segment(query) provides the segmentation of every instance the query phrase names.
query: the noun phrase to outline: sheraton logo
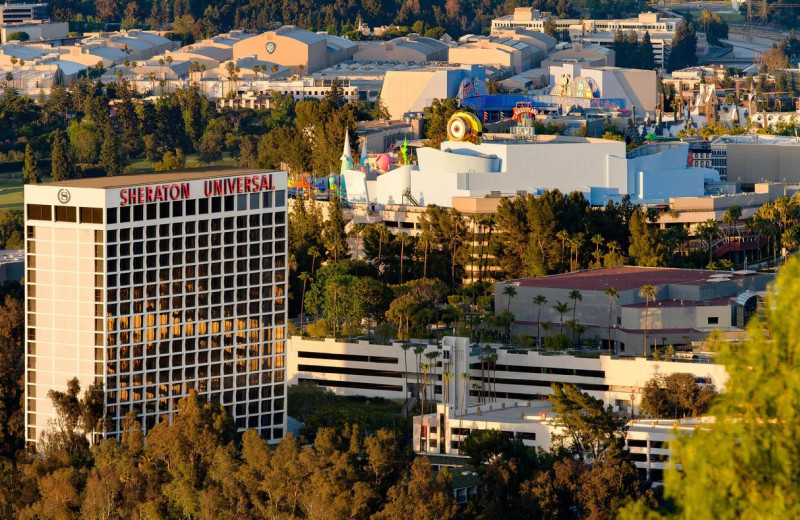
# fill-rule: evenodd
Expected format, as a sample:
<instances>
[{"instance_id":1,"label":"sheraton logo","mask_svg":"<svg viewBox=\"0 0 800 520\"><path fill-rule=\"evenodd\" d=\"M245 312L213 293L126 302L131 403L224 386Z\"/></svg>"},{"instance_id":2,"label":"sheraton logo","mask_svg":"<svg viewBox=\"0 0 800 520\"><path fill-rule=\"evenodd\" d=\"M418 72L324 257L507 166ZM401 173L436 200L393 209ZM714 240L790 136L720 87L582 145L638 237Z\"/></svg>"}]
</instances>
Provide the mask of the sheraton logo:
<instances>
[{"instance_id":1,"label":"sheraton logo","mask_svg":"<svg viewBox=\"0 0 800 520\"><path fill-rule=\"evenodd\" d=\"M125 188L120 191L121 206L167 201L183 200L191 198L191 184L187 182L179 183ZM272 174L234 177L204 181L204 193L205 197L258 192L270 190L274 190L273 178Z\"/></svg>"}]
</instances>

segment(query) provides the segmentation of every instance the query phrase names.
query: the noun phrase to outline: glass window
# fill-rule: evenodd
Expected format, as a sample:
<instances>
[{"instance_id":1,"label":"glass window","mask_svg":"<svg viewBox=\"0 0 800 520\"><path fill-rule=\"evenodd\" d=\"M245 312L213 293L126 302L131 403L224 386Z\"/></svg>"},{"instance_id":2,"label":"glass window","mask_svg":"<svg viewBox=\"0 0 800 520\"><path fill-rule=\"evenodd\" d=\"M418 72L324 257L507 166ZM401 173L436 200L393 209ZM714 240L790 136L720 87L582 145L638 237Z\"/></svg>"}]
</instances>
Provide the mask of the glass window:
<instances>
[{"instance_id":1,"label":"glass window","mask_svg":"<svg viewBox=\"0 0 800 520\"><path fill-rule=\"evenodd\" d=\"M56 222L77 222L77 208L74 207L58 206L56 208Z\"/></svg>"},{"instance_id":2,"label":"glass window","mask_svg":"<svg viewBox=\"0 0 800 520\"><path fill-rule=\"evenodd\" d=\"M52 220L52 215L51 217L52 210L50 205L44 205L31 204L27 205L28 215L28 219L35 220L43 220L48 221Z\"/></svg>"},{"instance_id":3,"label":"glass window","mask_svg":"<svg viewBox=\"0 0 800 520\"><path fill-rule=\"evenodd\" d=\"M239 194L236 199L237 211L243 211L247 210L247 195L243 194Z\"/></svg>"}]
</instances>

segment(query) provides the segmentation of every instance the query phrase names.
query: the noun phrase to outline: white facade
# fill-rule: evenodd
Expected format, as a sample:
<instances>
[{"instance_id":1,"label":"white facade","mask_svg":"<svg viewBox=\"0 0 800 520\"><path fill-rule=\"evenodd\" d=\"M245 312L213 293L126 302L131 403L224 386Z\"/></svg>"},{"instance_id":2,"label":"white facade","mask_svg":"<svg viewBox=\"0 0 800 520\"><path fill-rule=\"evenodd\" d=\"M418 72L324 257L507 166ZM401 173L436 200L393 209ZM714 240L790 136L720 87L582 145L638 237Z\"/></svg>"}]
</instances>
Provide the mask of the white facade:
<instances>
[{"instance_id":1,"label":"white facade","mask_svg":"<svg viewBox=\"0 0 800 520\"><path fill-rule=\"evenodd\" d=\"M67 380L77 377L84 391L91 383L102 383L105 391L106 437L120 434L120 419L133 410L146 431L174 414L178 400L193 390L226 408L240 430L253 428L270 441L280 441L285 431L286 234L286 173L257 170L209 170L69 181L25 186L27 271L26 276L26 440L38 441L55 415L47 391L65 389Z\"/></svg>"},{"instance_id":2,"label":"white facade","mask_svg":"<svg viewBox=\"0 0 800 520\"><path fill-rule=\"evenodd\" d=\"M472 65L466 65L461 67L452 66L448 67L441 66L409 69L410 70L390 70L386 72L381 94L381 98L387 109L392 119L402 119L408 112L421 112L436 99L455 98L463 80L485 80L485 70L482 66Z\"/></svg>"},{"instance_id":3,"label":"white facade","mask_svg":"<svg viewBox=\"0 0 800 520\"><path fill-rule=\"evenodd\" d=\"M410 193L420 205L434 204L450 208L453 197L482 197L495 192L506 195L514 195L521 191L536 193L549 189L557 189L567 193L580 190L593 205L603 205L610 199L618 201L627 193L634 202L665 202L671 197L705 195L705 182L719 181L719 172L711 169L687 167L688 145L681 143L643 146L628 155L624 142L590 138L538 136L535 143L510 139L508 135L494 137L490 135L479 145L466 142L444 141L439 149L417 148L418 165L397 167L379 175L375 181L369 181L363 172L351 171L345 173L348 198L351 202L363 202L383 204L404 204L405 193Z\"/></svg>"},{"instance_id":4,"label":"white facade","mask_svg":"<svg viewBox=\"0 0 800 520\"><path fill-rule=\"evenodd\" d=\"M444 391L442 374L446 371L453 375L447 390L447 402L454 406L461 406L461 394L465 392L464 407L472 407L486 401L489 390L499 400L540 401L550 395L552 383L571 383L596 398L620 410L630 410L632 396L636 407L640 401L641 388L656 374L690 373L697 379L717 389L723 388L728 378L724 366L712 362L656 361L645 358L618 358L605 355L594 358L565 355L544 355L534 351L491 346L492 352L497 355L496 368L492 373L481 370L481 356L486 350L471 344L467 338L445 337L440 345L425 345L425 352L439 352L435 371L427 375L427 399L443 402ZM331 339L317 340L294 336L289 341L287 361L287 378L290 386L309 380L340 395L360 395L401 400L419 395L422 375L419 369L419 359L414 352L415 342L405 351L400 341L388 345L366 342L342 342ZM470 374L465 386L459 375L463 373ZM430 363L423 353L421 361Z\"/></svg>"},{"instance_id":5,"label":"white facade","mask_svg":"<svg viewBox=\"0 0 800 520\"><path fill-rule=\"evenodd\" d=\"M553 446L552 437L563 432L556 422L557 417L551 410L551 405L545 401L500 401L490 404L461 408L457 406L438 405L436 413L413 417L413 445L418 454L458 456L460 443L472 430L497 430L519 438L526 447L550 450ZM698 426L713 422L713 418L699 418L676 420L658 420L640 419L628 421L625 444L640 474L657 485L663 483L664 472L670 465L669 443L681 435L691 434Z\"/></svg>"}]
</instances>

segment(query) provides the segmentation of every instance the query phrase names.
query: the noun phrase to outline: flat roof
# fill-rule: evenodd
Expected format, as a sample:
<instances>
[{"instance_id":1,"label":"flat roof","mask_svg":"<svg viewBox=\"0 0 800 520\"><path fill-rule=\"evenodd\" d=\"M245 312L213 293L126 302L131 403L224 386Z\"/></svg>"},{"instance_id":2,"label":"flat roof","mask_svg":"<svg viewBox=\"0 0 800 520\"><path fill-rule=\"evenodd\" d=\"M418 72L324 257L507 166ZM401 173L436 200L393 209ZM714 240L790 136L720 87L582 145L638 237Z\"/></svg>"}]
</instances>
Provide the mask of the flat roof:
<instances>
[{"instance_id":1,"label":"flat roof","mask_svg":"<svg viewBox=\"0 0 800 520\"><path fill-rule=\"evenodd\" d=\"M279 170L251 168L209 167L130 175L125 175L109 177L101 177L78 179L46 183L41 184L41 186L60 186L78 188L111 189L122 187L164 183L244 175L268 173L273 173Z\"/></svg>"},{"instance_id":2,"label":"flat roof","mask_svg":"<svg viewBox=\"0 0 800 520\"><path fill-rule=\"evenodd\" d=\"M743 277L727 271L717 271L694 269L662 268L637 267L632 266L617 267L592 269L537 278L525 278L505 281L504 284L515 284L522 287L535 287L561 289L571 289L575 288L602 291L609 287L613 287L620 291L638 289L647 284L656 286L670 284L693 285L701 285L710 284L713 276L723 274L735 280ZM765 276L759 274L749 276Z\"/></svg>"}]
</instances>

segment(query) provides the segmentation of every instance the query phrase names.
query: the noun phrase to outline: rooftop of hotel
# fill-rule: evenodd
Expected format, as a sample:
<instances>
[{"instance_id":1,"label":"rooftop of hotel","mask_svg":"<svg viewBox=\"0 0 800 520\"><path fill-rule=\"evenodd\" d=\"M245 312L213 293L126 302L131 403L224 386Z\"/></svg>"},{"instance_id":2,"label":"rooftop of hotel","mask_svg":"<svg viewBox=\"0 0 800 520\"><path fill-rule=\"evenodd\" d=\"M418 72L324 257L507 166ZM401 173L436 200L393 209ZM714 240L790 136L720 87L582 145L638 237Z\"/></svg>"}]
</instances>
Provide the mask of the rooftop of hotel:
<instances>
[{"instance_id":1,"label":"rooftop of hotel","mask_svg":"<svg viewBox=\"0 0 800 520\"><path fill-rule=\"evenodd\" d=\"M79 188L112 189L124 187L197 180L213 178L273 173L277 170L270 170L250 168L210 167L208 168L201 168L171 171L170 172L115 176L78 179L54 182L44 184L40 186L53 186Z\"/></svg>"},{"instance_id":2,"label":"rooftop of hotel","mask_svg":"<svg viewBox=\"0 0 800 520\"><path fill-rule=\"evenodd\" d=\"M529 278L510 280L504 283L517 285L521 287L534 287L560 289L574 289L603 291L609 287L613 287L620 291L638 289L647 284L655 286L671 284L684 285L702 285L716 283L724 279L736 280L746 276L771 276L748 271L717 271L694 269L658 268L626 266L592 269L563 274L534 278Z\"/></svg>"}]
</instances>

